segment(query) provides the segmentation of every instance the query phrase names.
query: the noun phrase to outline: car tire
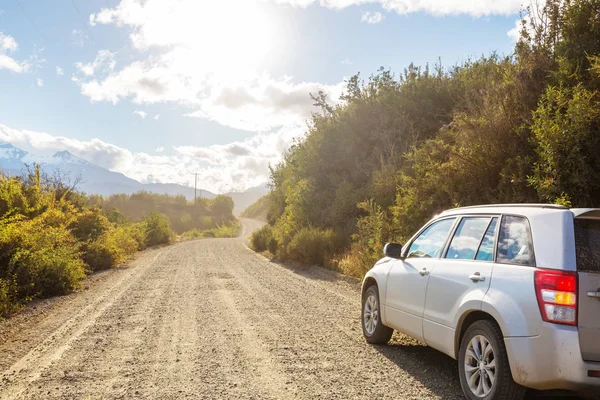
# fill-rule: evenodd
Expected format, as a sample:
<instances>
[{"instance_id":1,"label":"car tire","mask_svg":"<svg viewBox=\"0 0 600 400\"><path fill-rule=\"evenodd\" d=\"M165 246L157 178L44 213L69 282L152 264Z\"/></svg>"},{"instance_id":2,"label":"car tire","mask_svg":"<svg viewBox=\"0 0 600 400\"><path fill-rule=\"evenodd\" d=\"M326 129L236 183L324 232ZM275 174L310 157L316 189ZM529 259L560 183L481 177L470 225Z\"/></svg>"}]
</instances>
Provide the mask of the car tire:
<instances>
[{"instance_id":1,"label":"car tire","mask_svg":"<svg viewBox=\"0 0 600 400\"><path fill-rule=\"evenodd\" d=\"M513 380L501 330L496 323L486 320L479 320L470 325L462 338L459 353L459 376L461 387L466 398L472 400L523 400L527 389L519 385Z\"/></svg>"},{"instance_id":2,"label":"car tire","mask_svg":"<svg viewBox=\"0 0 600 400\"><path fill-rule=\"evenodd\" d=\"M363 334L367 342L371 344L386 344L390 339L393 333L393 329L388 327L383 324L380 318L380 303L379 299L378 288L375 284L366 289L362 297L361 318L361 323Z\"/></svg>"}]
</instances>

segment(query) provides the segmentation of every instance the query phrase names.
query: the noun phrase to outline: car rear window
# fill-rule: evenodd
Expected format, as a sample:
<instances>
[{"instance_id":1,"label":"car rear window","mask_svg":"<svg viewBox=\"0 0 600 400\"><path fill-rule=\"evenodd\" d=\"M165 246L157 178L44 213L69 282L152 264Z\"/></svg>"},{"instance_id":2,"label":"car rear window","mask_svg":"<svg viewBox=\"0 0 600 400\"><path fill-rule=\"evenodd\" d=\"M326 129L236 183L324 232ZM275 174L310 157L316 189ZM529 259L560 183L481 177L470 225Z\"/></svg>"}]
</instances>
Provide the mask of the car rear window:
<instances>
[{"instance_id":1,"label":"car rear window","mask_svg":"<svg viewBox=\"0 0 600 400\"><path fill-rule=\"evenodd\" d=\"M576 257L577 267L579 271L592 272L600 272L600 220L594 219L575 219L574 223L575 231Z\"/></svg>"},{"instance_id":2,"label":"car rear window","mask_svg":"<svg viewBox=\"0 0 600 400\"><path fill-rule=\"evenodd\" d=\"M517 216L503 216L500 228L497 253L497 262L502 263L535 266L535 261L533 251L533 244L531 236L530 226L528 221L525 217Z\"/></svg>"}]
</instances>

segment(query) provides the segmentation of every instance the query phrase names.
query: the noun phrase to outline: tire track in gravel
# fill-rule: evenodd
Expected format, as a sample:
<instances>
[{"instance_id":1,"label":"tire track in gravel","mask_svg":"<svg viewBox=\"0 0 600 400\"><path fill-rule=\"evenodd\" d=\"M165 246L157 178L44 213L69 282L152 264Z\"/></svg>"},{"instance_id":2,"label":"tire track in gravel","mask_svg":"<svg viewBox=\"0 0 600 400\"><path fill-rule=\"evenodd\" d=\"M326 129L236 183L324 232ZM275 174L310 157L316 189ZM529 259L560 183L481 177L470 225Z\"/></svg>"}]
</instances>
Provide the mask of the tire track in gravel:
<instances>
[{"instance_id":1,"label":"tire track in gravel","mask_svg":"<svg viewBox=\"0 0 600 400\"><path fill-rule=\"evenodd\" d=\"M164 252L160 251L142 268L136 269L124 276L107 291L85 307L74 316L66 321L47 338L4 372L0 377L2 384L0 391L0 397L12 399L16 398L24 392L30 384L40 378L45 369L60 359L63 355L80 336L95 323L100 316L113 304L115 300L124 294L148 269L152 267Z\"/></svg>"}]
</instances>

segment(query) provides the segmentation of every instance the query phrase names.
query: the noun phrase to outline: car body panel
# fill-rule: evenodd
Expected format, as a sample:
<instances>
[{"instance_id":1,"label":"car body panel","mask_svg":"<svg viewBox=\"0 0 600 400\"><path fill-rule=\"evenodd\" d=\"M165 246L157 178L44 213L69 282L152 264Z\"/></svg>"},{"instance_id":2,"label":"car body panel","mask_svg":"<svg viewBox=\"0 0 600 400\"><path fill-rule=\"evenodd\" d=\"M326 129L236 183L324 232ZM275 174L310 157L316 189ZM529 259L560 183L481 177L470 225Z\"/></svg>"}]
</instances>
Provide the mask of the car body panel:
<instances>
[{"instance_id":1,"label":"car body panel","mask_svg":"<svg viewBox=\"0 0 600 400\"><path fill-rule=\"evenodd\" d=\"M534 279L535 268L527 266L495 264L490 287L483 299L481 310L492 316L498 323L505 337L522 337L539 335L541 331L542 321L534 286Z\"/></svg>"},{"instance_id":2,"label":"car body panel","mask_svg":"<svg viewBox=\"0 0 600 400\"><path fill-rule=\"evenodd\" d=\"M425 342L429 345L455 358L454 335L460 316L474 310L480 310L482 306L482 301L490 285L493 265L491 262L440 259L435 262L430 274L427 290L423 323L423 330ZM468 278L477 272L485 281L475 282Z\"/></svg>"},{"instance_id":3,"label":"car body panel","mask_svg":"<svg viewBox=\"0 0 600 400\"><path fill-rule=\"evenodd\" d=\"M588 377L588 370L600 371L600 363L584 362L581 358L579 337L577 327L544 323L540 330L540 335L529 337L517 337L505 338L505 344L513 378L517 383L530 388L541 390L557 389L576 390L584 390L590 388L597 390L600 383L600 379Z\"/></svg>"},{"instance_id":4,"label":"car body panel","mask_svg":"<svg viewBox=\"0 0 600 400\"><path fill-rule=\"evenodd\" d=\"M422 320L424 311L426 290L429 276L420 274L420 271L432 269L434 259L428 258L411 258L404 260L396 260L389 271L387 279L387 286L384 306L386 314L386 321L389 326L419 340L423 340L423 327Z\"/></svg>"},{"instance_id":5,"label":"car body panel","mask_svg":"<svg viewBox=\"0 0 600 400\"><path fill-rule=\"evenodd\" d=\"M600 296L600 273L595 273L579 272L579 335L581 347L582 358L587 361L600 362L600 297L593 297L594 295Z\"/></svg>"}]
</instances>

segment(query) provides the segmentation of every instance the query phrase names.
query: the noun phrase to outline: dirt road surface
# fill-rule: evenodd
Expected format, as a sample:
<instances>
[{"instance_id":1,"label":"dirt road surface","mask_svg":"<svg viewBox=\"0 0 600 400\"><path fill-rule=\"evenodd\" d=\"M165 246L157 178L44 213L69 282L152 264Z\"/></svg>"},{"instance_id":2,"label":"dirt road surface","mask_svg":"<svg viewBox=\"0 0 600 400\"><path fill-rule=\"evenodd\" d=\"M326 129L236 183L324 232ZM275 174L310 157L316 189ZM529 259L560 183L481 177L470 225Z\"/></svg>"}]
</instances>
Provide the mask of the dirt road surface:
<instances>
[{"instance_id":1,"label":"dirt road surface","mask_svg":"<svg viewBox=\"0 0 600 400\"><path fill-rule=\"evenodd\" d=\"M360 282L317 267L298 269L272 263L250 251L244 244L248 234L261 223L245 219L242 238L196 240L144 252L128 266L94 275L87 280L85 289L71 295L35 303L22 313L0 324L0 399L174 399L187 398L284 399L288 398L315 399L395 398L400 399L462 399L454 361L397 333L389 346L369 346L360 335Z\"/></svg>"}]
</instances>

